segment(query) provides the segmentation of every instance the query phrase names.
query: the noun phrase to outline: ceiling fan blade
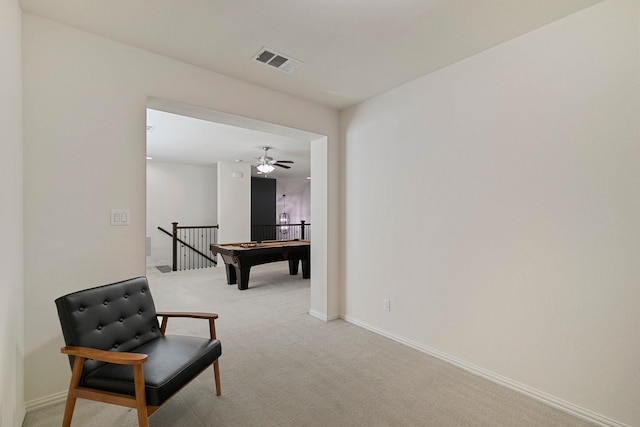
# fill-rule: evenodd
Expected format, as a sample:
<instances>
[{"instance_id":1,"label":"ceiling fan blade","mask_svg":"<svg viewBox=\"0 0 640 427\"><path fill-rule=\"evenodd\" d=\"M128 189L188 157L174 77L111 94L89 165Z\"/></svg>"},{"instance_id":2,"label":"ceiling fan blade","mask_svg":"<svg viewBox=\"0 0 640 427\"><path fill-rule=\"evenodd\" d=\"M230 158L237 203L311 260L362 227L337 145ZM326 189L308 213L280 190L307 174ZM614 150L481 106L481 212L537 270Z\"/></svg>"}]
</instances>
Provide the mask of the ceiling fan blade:
<instances>
[{"instance_id":1,"label":"ceiling fan blade","mask_svg":"<svg viewBox=\"0 0 640 427\"><path fill-rule=\"evenodd\" d=\"M277 166L282 168L289 169L292 167L278 163L273 163L273 166Z\"/></svg>"},{"instance_id":2,"label":"ceiling fan blade","mask_svg":"<svg viewBox=\"0 0 640 427\"><path fill-rule=\"evenodd\" d=\"M284 163L293 164L294 162L295 161L287 160L276 160L276 163Z\"/></svg>"}]
</instances>

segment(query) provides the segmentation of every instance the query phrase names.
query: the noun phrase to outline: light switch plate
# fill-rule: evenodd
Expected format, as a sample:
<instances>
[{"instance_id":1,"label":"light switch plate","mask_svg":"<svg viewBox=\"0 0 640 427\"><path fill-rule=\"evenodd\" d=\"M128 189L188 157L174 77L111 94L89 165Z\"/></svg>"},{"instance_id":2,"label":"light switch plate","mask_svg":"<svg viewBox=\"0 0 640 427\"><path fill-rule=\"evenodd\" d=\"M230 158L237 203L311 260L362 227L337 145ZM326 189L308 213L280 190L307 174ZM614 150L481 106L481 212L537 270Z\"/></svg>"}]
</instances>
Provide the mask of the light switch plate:
<instances>
[{"instance_id":1,"label":"light switch plate","mask_svg":"<svg viewBox=\"0 0 640 427\"><path fill-rule=\"evenodd\" d=\"M111 209L111 225L116 226L130 225L130 209Z\"/></svg>"}]
</instances>

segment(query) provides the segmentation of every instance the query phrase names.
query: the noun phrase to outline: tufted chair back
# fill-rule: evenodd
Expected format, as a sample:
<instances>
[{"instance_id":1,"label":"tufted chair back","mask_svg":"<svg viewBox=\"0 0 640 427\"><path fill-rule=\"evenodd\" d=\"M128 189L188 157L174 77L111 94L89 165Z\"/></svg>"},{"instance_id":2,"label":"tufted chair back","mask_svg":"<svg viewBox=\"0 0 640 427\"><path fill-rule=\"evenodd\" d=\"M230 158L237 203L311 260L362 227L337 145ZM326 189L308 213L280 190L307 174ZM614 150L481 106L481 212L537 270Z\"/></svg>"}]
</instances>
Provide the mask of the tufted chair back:
<instances>
[{"instance_id":1,"label":"tufted chair back","mask_svg":"<svg viewBox=\"0 0 640 427\"><path fill-rule=\"evenodd\" d=\"M139 277L133 279L80 291L59 298L55 301L66 345L88 347L111 351L127 352L162 335L156 314L156 311L146 277ZM92 360L86 360L83 372L84 377L105 363ZM69 356L71 367L75 357Z\"/></svg>"}]
</instances>

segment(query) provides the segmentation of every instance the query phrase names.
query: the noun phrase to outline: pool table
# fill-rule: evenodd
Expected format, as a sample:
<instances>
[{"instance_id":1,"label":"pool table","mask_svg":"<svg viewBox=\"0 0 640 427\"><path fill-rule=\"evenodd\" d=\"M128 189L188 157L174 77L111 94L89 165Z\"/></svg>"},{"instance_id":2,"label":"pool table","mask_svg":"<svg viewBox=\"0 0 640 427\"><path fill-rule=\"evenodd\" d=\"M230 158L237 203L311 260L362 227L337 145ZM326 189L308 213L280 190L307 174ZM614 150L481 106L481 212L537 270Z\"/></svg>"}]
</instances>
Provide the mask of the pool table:
<instances>
[{"instance_id":1,"label":"pool table","mask_svg":"<svg viewBox=\"0 0 640 427\"><path fill-rule=\"evenodd\" d=\"M258 242L215 244L210 244L210 250L214 256L220 254L225 264L228 285L237 283L238 289L243 290L248 289L249 275L251 266L280 261L289 261L289 274L297 275L299 263L302 262L302 277L306 279L310 278L310 240L295 240L274 240Z\"/></svg>"}]
</instances>

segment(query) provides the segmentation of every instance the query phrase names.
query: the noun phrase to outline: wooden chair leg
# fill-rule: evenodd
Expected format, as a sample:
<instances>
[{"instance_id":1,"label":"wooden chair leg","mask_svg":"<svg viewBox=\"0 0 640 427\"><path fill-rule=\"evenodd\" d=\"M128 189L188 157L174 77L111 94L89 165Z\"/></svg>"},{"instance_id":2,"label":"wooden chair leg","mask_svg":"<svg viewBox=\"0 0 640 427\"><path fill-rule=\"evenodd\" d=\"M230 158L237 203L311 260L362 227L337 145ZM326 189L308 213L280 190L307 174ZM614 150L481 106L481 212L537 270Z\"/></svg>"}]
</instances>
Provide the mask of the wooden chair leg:
<instances>
[{"instance_id":1,"label":"wooden chair leg","mask_svg":"<svg viewBox=\"0 0 640 427\"><path fill-rule=\"evenodd\" d=\"M219 396L221 395L221 389L220 376L218 359L217 359L213 362L214 374L216 389L216 395Z\"/></svg>"},{"instance_id":2,"label":"wooden chair leg","mask_svg":"<svg viewBox=\"0 0 640 427\"><path fill-rule=\"evenodd\" d=\"M65 407L65 411L63 420L62 427L70 427L73 414L76 402L75 391L78 386L80 381L85 359L81 357L75 357L75 359L71 378Z\"/></svg>"},{"instance_id":3,"label":"wooden chair leg","mask_svg":"<svg viewBox=\"0 0 640 427\"><path fill-rule=\"evenodd\" d=\"M134 367L134 376L135 390L136 406L138 417L139 427L148 427L148 417L149 417L147 409L146 400L144 377L143 369L142 364L135 364Z\"/></svg>"},{"instance_id":4,"label":"wooden chair leg","mask_svg":"<svg viewBox=\"0 0 640 427\"><path fill-rule=\"evenodd\" d=\"M75 405L76 399L70 392L67 397L63 421L62 423L62 427L70 427Z\"/></svg>"},{"instance_id":5,"label":"wooden chair leg","mask_svg":"<svg viewBox=\"0 0 640 427\"><path fill-rule=\"evenodd\" d=\"M216 389L216 395L219 396L221 395L221 385L220 380L219 363L217 358L213 363L214 374ZM210 335L211 339L216 339L215 319L209 319Z\"/></svg>"}]
</instances>

